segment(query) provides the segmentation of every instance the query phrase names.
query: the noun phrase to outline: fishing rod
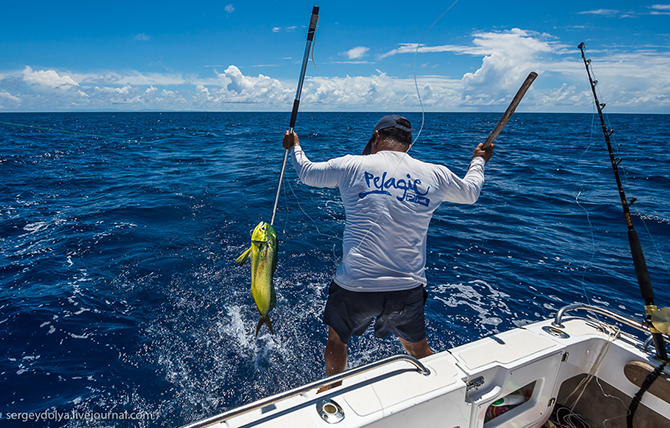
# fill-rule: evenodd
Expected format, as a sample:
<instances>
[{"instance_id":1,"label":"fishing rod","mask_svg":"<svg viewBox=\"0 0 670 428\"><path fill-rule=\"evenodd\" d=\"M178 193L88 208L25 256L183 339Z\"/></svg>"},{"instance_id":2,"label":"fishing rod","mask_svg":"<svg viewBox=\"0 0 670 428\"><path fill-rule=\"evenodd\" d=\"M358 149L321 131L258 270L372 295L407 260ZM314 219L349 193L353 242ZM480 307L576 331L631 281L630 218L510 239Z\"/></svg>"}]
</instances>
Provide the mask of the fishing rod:
<instances>
[{"instance_id":1,"label":"fishing rod","mask_svg":"<svg viewBox=\"0 0 670 428\"><path fill-rule=\"evenodd\" d=\"M667 353L662 333L668 334L667 308L659 310L654 303L654 295L647 266L637 233L634 229L629 209L636 199L627 200L620 177L618 167L621 160L615 157L610 140L613 130L608 128L605 123L602 110L606 104L599 102L596 92L597 80L592 79L591 60L585 57L585 46L583 42L578 45L585 65L608 150L619 193L628 230L628 238L640 290L645 303L645 316L644 321L651 331L656 351L656 356L663 361L667 361Z\"/></svg>"},{"instance_id":2,"label":"fishing rod","mask_svg":"<svg viewBox=\"0 0 670 428\"><path fill-rule=\"evenodd\" d=\"M293 105L289 128L289 134L293 134L299 106L301 93L304 81L309 54L317 26L319 7L314 5L312 12L307 35L307 40L296 95ZM289 150L285 150L275 199L272 214L270 225L274 224L279 198L289 152Z\"/></svg>"}]
</instances>

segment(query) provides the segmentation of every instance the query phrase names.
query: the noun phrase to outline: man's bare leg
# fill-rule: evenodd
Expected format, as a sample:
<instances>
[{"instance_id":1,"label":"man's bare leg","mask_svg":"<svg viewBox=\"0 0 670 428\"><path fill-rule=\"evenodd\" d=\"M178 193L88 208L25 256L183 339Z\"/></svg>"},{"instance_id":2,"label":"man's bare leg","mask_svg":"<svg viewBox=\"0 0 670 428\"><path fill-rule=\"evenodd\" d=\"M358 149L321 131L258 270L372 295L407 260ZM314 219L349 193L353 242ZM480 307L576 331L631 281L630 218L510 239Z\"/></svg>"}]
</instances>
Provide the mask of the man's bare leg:
<instances>
[{"instance_id":1,"label":"man's bare leg","mask_svg":"<svg viewBox=\"0 0 670 428\"><path fill-rule=\"evenodd\" d=\"M342 342L338 334L329 326L328 338L324 354L324 358L326 367L326 374L329 376L342 372L346 369L347 359L347 345ZM318 393L322 392L334 387L341 385L341 381L333 384L322 387L318 390Z\"/></svg>"},{"instance_id":2,"label":"man's bare leg","mask_svg":"<svg viewBox=\"0 0 670 428\"><path fill-rule=\"evenodd\" d=\"M403 339L399 338L403 346L410 356L419 359L433 354L433 353L428 344L426 338L425 338L418 342L410 342Z\"/></svg>"}]
</instances>

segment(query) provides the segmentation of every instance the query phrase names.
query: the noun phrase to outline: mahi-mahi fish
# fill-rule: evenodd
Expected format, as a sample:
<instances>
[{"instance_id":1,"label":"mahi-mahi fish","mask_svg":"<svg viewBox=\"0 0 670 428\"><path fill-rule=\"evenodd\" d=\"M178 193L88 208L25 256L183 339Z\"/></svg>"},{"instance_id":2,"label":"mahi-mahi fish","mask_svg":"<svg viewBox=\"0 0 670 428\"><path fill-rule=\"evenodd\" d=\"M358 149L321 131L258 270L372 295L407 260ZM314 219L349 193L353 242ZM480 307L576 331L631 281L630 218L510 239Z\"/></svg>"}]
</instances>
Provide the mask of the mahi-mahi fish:
<instances>
[{"instance_id":1,"label":"mahi-mahi fish","mask_svg":"<svg viewBox=\"0 0 670 428\"><path fill-rule=\"evenodd\" d=\"M251 238L251 247L239 256L236 261L241 267L250 256L251 258L251 292L252 296L261 316L258 322L256 330L256 337L264 323L269 327L271 333L273 334L273 328L270 320L268 314L276 305L276 298L275 289L273 283L273 275L275 271L277 263L277 239L275 231L271 225L264 222L260 222L253 231Z\"/></svg>"}]
</instances>

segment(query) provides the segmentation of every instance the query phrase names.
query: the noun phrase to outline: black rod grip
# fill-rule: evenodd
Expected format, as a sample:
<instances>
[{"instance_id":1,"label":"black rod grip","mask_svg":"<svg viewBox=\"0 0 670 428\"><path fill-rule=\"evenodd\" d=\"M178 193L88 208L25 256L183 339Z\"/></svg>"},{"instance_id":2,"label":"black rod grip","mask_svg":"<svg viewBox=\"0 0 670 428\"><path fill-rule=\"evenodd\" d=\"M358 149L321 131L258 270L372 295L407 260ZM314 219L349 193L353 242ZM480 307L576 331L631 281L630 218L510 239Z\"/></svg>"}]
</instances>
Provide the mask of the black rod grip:
<instances>
[{"instance_id":1,"label":"black rod grip","mask_svg":"<svg viewBox=\"0 0 670 428\"><path fill-rule=\"evenodd\" d=\"M628 233L629 243L641 293L646 305L650 305L653 304L654 296L649 274L639 239L636 231L629 228Z\"/></svg>"},{"instance_id":2,"label":"black rod grip","mask_svg":"<svg viewBox=\"0 0 670 428\"><path fill-rule=\"evenodd\" d=\"M312 41L315 33L318 19L319 7L314 5L313 9L310 22L308 31L307 38L308 41Z\"/></svg>"},{"instance_id":3,"label":"black rod grip","mask_svg":"<svg viewBox=\"0 0 670 428\"><path fill-rule=\"evenodd\" d=\"M296 120L300 102L300 100L296 99L295 98L293 105L289 127L292 129L295 127Z\"/></svg>"}]
</instances>

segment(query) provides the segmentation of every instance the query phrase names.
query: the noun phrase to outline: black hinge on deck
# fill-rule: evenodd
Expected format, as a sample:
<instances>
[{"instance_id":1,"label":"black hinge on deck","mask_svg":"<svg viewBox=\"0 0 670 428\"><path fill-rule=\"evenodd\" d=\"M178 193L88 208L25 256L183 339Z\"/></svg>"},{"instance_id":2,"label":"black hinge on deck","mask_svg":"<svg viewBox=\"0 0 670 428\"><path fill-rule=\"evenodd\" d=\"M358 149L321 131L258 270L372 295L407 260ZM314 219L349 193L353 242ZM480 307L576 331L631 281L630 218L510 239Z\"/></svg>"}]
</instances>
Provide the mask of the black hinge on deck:
<instances>
[{"instance_id":1,"label":"black hinge on deck","mask_svg":"<svg viewBox=\"0 0 670 428\"><path fill-rule=\"evenodd\" d=\"M485 382L484 378L481 376L479 377L471 380L466 383L466 387L468 391L473 389L477 389L482 386L483 386Z\"/></svg>"}]
</instances>

